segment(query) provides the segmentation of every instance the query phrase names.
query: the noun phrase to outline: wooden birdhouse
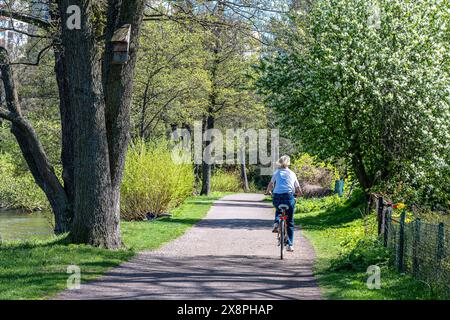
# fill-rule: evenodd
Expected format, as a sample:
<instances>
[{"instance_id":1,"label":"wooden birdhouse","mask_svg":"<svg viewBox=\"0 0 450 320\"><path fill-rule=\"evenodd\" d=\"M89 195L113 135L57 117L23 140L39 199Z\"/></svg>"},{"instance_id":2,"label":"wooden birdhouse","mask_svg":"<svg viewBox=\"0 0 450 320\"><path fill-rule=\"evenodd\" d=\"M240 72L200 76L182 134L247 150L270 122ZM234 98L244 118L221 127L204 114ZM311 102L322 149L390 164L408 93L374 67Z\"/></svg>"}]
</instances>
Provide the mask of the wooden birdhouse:
<instances>
[{"instance_id":1,"label":"wooden birdhouse","mask_svg":"<svg viewBox=\"0 0 450 320\"><path fill-rule=\"evenodd\" d=\"M129 58L129 51L131 32L131 24L127 24L116 30L113 36L111 41L113 46L113 53L112 64L126 64Z\"/></svg>"}]
</instances>

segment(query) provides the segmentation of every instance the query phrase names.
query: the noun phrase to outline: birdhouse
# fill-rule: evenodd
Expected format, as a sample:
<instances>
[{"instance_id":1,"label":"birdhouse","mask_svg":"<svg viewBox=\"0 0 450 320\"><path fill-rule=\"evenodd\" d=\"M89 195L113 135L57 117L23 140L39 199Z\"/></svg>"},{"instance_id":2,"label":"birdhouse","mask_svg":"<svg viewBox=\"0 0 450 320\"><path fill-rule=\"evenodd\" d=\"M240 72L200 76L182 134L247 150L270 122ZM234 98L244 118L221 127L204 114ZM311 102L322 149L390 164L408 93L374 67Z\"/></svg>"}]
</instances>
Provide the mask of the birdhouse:
<instances>
[{"instance_id":1,"label":"birdhouse","mask_svg":"<svg viewBox=\"0 0 450 320\"><path fill-rule=\"evenodd\" d=\"M127 24L116 30L113 36L111 41L113 46L113 53L112 64L126 64L129 58L129 51L131 32L131 24Z\"/></svg>"}]
</instances>

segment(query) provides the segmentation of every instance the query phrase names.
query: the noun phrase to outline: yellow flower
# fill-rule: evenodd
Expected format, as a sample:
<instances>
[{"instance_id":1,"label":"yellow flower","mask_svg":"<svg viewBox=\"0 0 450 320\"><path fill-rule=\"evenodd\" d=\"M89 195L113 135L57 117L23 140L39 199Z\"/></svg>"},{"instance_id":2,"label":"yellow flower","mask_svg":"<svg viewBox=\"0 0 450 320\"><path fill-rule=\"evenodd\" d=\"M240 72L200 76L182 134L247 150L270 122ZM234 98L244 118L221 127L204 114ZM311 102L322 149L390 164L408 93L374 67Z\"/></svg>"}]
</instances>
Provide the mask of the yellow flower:
<instances>
[{"instance_id":1,"label":"yellow flower","mask_svg":"<svg viewBox=\"0 0 450 320\"><path fill-rule=\"evenodd\" d=\"M405 208L406 206L405 204L400 202L401 203L398 203L395 205L394 206L395 209L397 209L401 210Z\"/></svg>"}]
</instances>

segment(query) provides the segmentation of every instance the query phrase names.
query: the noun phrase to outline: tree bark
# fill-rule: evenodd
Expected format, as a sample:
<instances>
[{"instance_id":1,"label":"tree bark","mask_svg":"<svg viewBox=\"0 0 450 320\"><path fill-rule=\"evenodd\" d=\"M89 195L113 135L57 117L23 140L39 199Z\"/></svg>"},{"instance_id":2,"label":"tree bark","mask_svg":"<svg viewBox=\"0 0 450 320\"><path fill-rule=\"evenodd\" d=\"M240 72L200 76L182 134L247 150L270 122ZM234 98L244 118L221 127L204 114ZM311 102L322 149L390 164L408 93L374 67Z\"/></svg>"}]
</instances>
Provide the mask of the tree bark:
<instances>
[{"instance_id":1,"label":"tree bark","mask_svg":"<svg viewBox=\"0 0 450 320\"><path fill-rule=\"evenodd\" d=\"M106 248L117 248L121 246L120 233L118 229L119 223L113 213L114 209L109 161L108 142L106 130L105 102L103 98L103 93L101 73L100 52L95 39L95 32L91 19L92 1L82 0L71 1L67 0L60 0L59 5L60 14L62 18L62 41L64 49L64 67L67 72L67 78L69 86L68 95L74 115L74 181L75 185L74 202L74 217L71 238L74 243L83 243ZM82 30L70 30L66 28L67 8L71 5L78 5L81 10Z\"/></svg>"},{"instance_id":2,"label":"tree bark","mask_svg":"<svg viewBox=\"0 0 450 320\"><path fill-rule=\"evenodd\" d=\"M369 177L366 171L361 154L357 151L356 150L352 157L352 166L354 170L360 184L363 188L366 193L373 185L373 182Z\"/></svg>"},{"instance_id":3,"label":"tree bark","mask_svg":"<svg viewBox=\"0 0 450 320\"><path fill-rule=\"evenodd\" d=\"M240 166L241 172L241 176L242 186L245 192L248 192L249 190L249 186L247 174L246 162L245 153L245 149L241 147L239 151L241 160L241 164Z\"/></svg>"},{"instance_id":4,"label":"tree bark","mask_svg":"<svg viewBox=\"0 0 450 320\"><path fill-rule=\"evenodd\" d=\"M91 0L59 0L58 6L62 22L62 45L64 49L64 63L68 84L68 93L74 117L73 137L74 141L74 210L75 214L71 236L74 243L85 243L114 249L121 246L120 231L120 188L129 140L130 112L137 50L145 0L108 0L106 35L106 45L101 63L102 51L97 41ZM128 63L121 65L112 64L113 49L111 39L116 29L121 27L125 24L130 24L132 29ZM65 27L67 17L65 13L69 5L77 5L81 8L82 30L70 30Z\"/></svg>"},{"instance_id":5,"label":"tree bark","mask_svg":"<svg viewBox=\"0 0 450 320\"><path fill-rule=\"evenodd\" d=\"M59 44L55 44L53 48L55 61L54 64L54 68L58 90L59 98L59 107L61 119L61 135L62 139L61 152L61 161L63 169L62 176L64 187L69 203L69 216L72 223L73 217L74 189L74 138L73 136L74 116L68 96L69 85L67 81L67 73L65 69L64 58L64 52ZM55 7L51 7L50 14L52 18L52 21L59 21L60 17L58 12Z\"/></svg>"},{"instance_id":6,"label":"tree bark","mask_svg":"<svg viewBox=\"0 0 450 320\"><path fill-rule=\"evenodd\" d=\"M143 18L144 4L145 0L137 0L117 1L109 0L109 11L107 25L107 43L104 57L103 68L103 83L105 96L106 112L106 126L108 142L109 160L112 188L112 200L115 220L118 227L120 222L120 190L123 177L123 173L130 137L130 117L136 65L141 26ZM124 65L116 65L111 63L113 54L112 52L111 39L115 30L126 24L131 24L131 33L129 51L129 61ZM117 12L118 3L120 3L120 8Z\"/></svg>"},{"instance_id":7,"label":"tree bark","mask_svg":"<svg viewBox=\"0 0 450 320\"><path fill-rule=\"evenodd\" d=\"M211 181L212 167L210 161L205 161L205 156L203 156L202 167L202 186L201 195L209 195L211 191ZM214 124L215 120L212 114L208 113L205 117L205 118L203 122L204 133L205 133L209 130L214 128ZM208 137L207 141L205 143L205 148L204 150L208 148L211 144L212 143L211 138L212 137Z\"/></svg>"},{"instance_id":8,"label":"tree bark","mask_svg":"<svg viewBox=\"0 0 450 320\"><path fill-rule=\"evenodd\" d=\"M6 49L0 47L0 67L5 94L5 98L8 112L0 115L12 123L11 132L15 137L19 145L23 155L38 186L44 191L55 214L55 233L60 234L70 231L71 218L69 201L63 188L54 171L36 133L30 123L23 117L20 104L18 98L14 76L10 63L8 53Z\"/></svg>"},{"instance_id":9,"label":"tree bark","mask_svg":"<svg viewBox=\"0 0 450 320\"><path fill-rule=\"evenodd\" d=\"M72 205L74 201L74 144L73 133L74 115L68 97L68 86L64 64L64 53L58 48L54 48L55 54L55 67L54 67L59 93L59 105L61 120L61 135L62 139L61 154L61 161L63 169L62 176L64 183L64 188L70 205L69 210L70 219L73 220L73 210Z\"/></svg>"}]
</instances>

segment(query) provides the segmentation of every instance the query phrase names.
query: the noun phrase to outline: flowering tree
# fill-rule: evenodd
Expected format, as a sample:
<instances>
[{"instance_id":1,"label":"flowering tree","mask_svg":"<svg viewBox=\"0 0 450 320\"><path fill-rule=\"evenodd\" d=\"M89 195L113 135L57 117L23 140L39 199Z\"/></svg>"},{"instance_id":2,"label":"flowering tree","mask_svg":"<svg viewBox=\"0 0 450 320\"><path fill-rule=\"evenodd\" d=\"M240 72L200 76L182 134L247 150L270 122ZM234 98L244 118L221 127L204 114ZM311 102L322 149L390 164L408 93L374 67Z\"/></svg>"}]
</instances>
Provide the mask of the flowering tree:
<instances>
[{"instance_id":1,"label":"flowering tree","mask_svg":"<svg viewBox=\"0 0 450 320\"><path fill-rule=\"evenodd\" d=\"M266 96L268 104L278 112L281 124L309 151L324 157L346 157L361 185L366 191L386 181L396 181L396 186L403 185L415 186L415 191L425 184L429 194L441 199L443 195L448 195L449 145L449 100L450 96L449 49L449 17L450 1L382 0L378 1L354 0L319 0L306 12L297 11L279 31L275 41L279 49L263 60L260 69L259 89ZM430 181L443 181L432 185Z\"/></svg>"}]
</instances>

